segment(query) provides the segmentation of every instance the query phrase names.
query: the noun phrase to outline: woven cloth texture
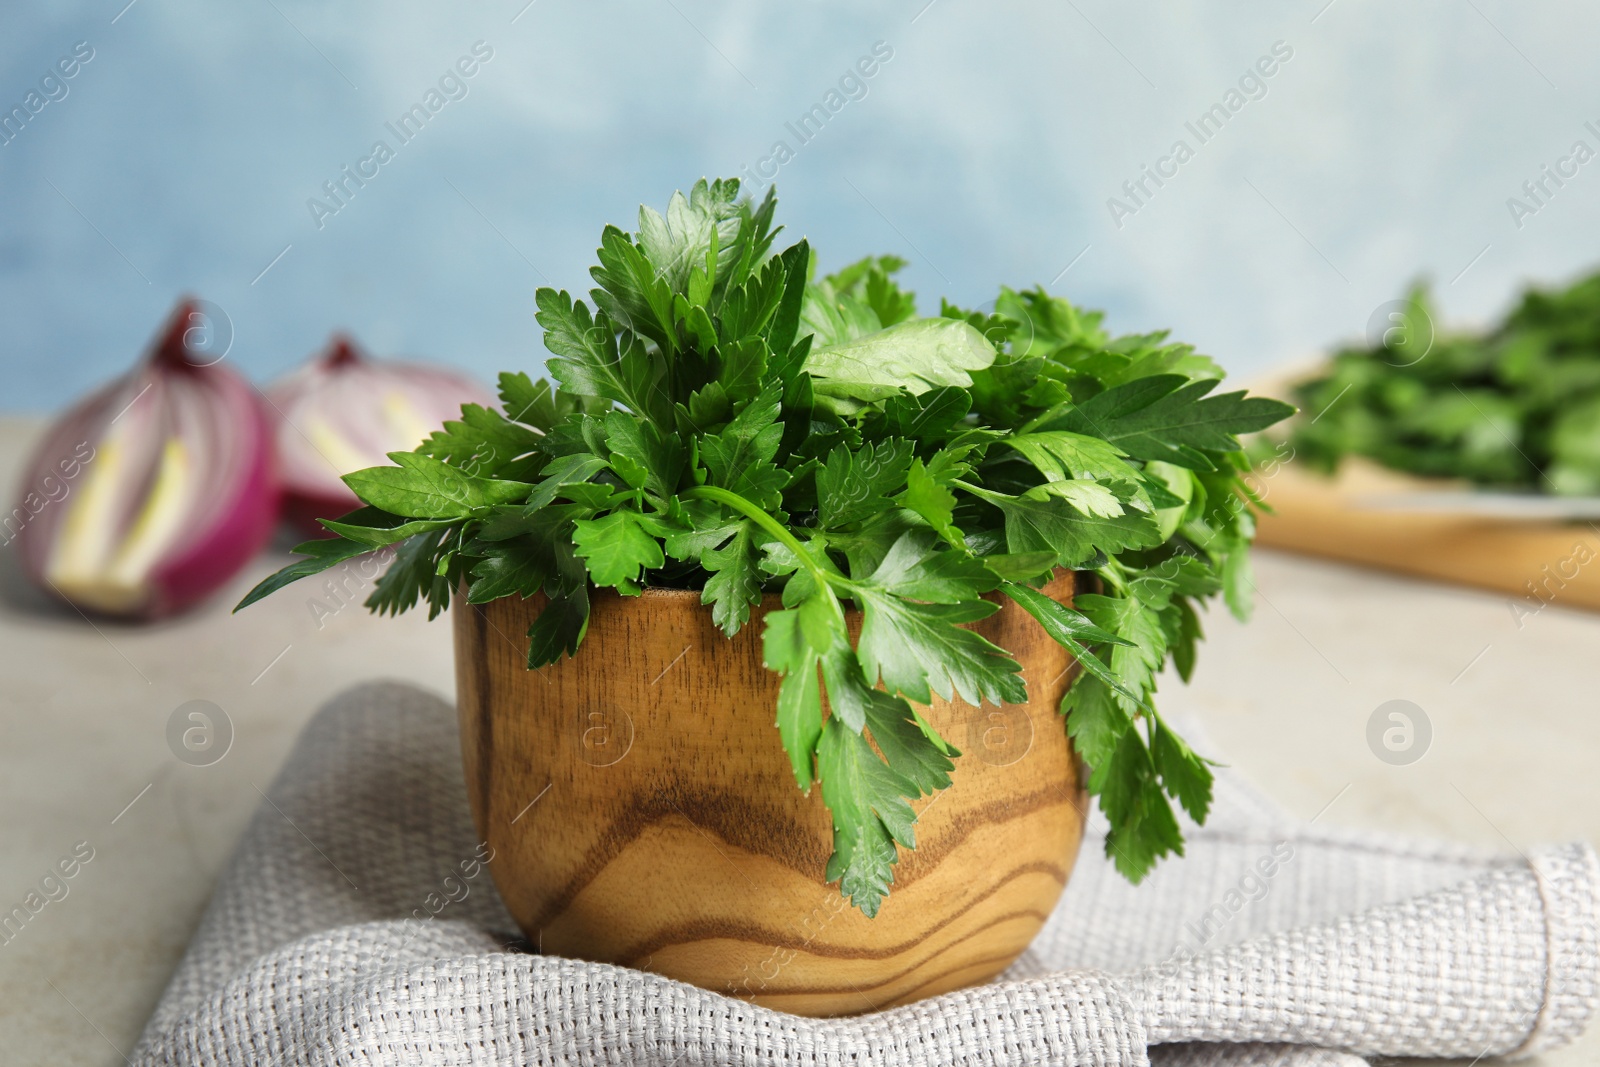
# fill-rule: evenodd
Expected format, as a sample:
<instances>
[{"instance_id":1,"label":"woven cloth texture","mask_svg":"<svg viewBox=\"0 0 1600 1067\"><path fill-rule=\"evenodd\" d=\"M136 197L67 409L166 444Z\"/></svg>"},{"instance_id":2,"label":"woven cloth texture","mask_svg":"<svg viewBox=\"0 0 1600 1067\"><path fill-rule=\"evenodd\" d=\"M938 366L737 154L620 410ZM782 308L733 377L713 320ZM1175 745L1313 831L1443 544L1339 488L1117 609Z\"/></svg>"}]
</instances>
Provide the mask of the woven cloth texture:
<instances>
[{"instance_id":1,"label":"woven cloth texture","mask_svg":"<svg viewBox=\"0 0 1600 1067\"><path fill-rule=\"evenodd\" d=\"M1360 1067L1368 1057L1529 1055L1572 1041L1595 1010L1600 976L1600 861L1579 844L1519 857L1297 823L1226 769L1219 773L1214 811L1205 828L1189 827L1189 851L1134 888L1101 857L1104 827L1096 815L1062 902L1029 950L996 982L879 1013L829 1021L788 1016L643 972L526 952L486 873L461 876L478 845L465 797L454 708L436 696L407 685L371 682L337 697L310 722L243 838L131 1062L138 1065L558 1064L657 1067L953 1067L966 1064L1081 1067Z\"/></svg>"}]
</instances>

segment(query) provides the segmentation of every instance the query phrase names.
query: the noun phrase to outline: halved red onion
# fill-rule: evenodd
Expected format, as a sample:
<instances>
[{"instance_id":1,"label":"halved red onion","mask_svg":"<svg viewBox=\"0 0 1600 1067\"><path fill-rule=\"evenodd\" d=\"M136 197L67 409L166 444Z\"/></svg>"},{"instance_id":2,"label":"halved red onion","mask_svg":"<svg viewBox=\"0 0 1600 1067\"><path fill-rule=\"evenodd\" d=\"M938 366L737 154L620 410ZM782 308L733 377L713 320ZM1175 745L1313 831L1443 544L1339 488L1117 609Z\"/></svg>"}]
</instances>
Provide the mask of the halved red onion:
<instances>
[{"instance_id":1,"label":"halved red onion","mask_svg":"<svg viewBox=\"0 0 1600 1067\"><path fill-rule=\"evenodd\" d=\"M359 506L356 496L340 479L356 470L388 464L388 452L412 450L447 420L459 418L462 403L496 404L491 393L469 377L448 369L415 363L367 358L348 336L335 335L324 352L269 387L265 395L278 412L277 449L285 496L285 514L299 525L323 533L315 518L335 518Z\"/></svg>"},{"instance_id":2,"label":"halved red onion","mask_svg":"<svg viewBox=\"0 0 1600 1067\"><path fill-rule=\"evenodd\" d=\"M69 410L50 428L26 469L17 506L0 520L0 537L17 541L22 569L45 590L88 611L132 618L154 618L179 612L230 580L270 537L278 511L270 421L259 395L243 377L222 364L202 339L215 326L197 301L183 300L140 364Z\"/></svg>"}]
</instances>

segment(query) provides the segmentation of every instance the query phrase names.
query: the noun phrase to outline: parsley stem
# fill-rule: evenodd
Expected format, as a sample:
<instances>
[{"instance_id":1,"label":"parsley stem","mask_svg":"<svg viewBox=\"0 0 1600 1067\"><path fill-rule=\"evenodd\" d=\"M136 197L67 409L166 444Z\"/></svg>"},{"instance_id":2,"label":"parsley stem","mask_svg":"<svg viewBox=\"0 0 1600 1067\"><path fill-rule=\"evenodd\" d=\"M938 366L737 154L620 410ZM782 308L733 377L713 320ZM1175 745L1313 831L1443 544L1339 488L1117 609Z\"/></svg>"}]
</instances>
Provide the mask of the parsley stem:
<instances>
[{"instance_id":1,"label":"parsley stem","mask_svg":"<svg viewBox=\"0 0 1600 1067\"><path fill-rule=\"evenodd\" d=\"M1097 575L1113 587L1120 594L1126 597L1128 589L1127 584L1124 578L1124 571L1115 560L1108 560L1106 564L1095 571Z\"/></svg>"},{"instance_id":2,"label":"parsley stem","mask_svg":"<svg viewBox=\"0 0 1600 1067\"><path fill-rule=\"evenodd\" d=\"M805 566L820 587L831 591L830 576L816 562L807 551L801 541L763 509L743 497L724 488L708 485L700 485L689 489L680 494L683 498L711 500L725 505L740 513L761 527L794 553L801 565Z\"/></svg>"},{"instance_id":3,"label":"parsley stem","mask_svg":"<svg viewBox=\"0 0 1600 1067\"><path fill-rule=\"evenodd\" d=\"M1005 494L992 492L959 478L951 479L950 486L964 490L971 494L992 504L998 504L1000 500L1009 500L1013 498Z\"/></svg>"}]
</instances>

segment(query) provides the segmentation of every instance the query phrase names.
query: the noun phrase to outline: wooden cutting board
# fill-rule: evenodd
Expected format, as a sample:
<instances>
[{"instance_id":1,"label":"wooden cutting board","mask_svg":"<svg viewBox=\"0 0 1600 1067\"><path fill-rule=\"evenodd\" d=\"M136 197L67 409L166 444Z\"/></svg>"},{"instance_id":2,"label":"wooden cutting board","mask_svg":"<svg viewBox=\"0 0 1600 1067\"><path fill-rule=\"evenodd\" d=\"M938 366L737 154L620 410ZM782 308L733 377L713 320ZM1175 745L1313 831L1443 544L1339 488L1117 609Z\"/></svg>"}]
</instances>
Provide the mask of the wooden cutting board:
<instances>
[{"instance_id":1,"label":"wooden cutting board","mask_svg":"<svg viewBox=\"0 0 1600 1067\"><path fill-rule=\"evenodd\" d=\"M1376 508L1364 503L1380 494L1463 487L1454 483L1433 483L1392 472L1365 461L1346 461L1335 478L1323 477L1290 458L1255 474L1251 479L1276 513L1261 517L1257 542L1262 545L1502 592L1519 621L1551 604L1600 610L1600 527L1592 523L1531 522Z\"/></svg>"}]
</instances>

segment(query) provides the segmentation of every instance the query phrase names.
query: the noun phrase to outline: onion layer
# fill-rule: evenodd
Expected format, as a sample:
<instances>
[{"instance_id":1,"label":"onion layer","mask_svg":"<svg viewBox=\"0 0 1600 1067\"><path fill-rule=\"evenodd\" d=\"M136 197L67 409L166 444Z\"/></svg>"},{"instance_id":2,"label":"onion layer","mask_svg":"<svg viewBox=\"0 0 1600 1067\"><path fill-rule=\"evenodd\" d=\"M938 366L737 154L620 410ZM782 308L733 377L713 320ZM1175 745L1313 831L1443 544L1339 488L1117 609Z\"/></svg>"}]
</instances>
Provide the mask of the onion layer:
<instances>
[{"instance_id":1,"label":"onion layer","mask_svg":"<svg viewBox=\"0 0 1600 1067\"><path fill-rule=\"evenodd\" d=\"M357 470L387 464L388 452L412 450L448 419L459 418L461 405L468 402L491 406L496 402L487 390L468 377L448 369L407 362L369 359L347 336L335 335L324 352L266 389L266 396L278 412L277 447L287 516L299 525L324 533L316 518L335 518L360 506L355 494L339 479Z\"/></svg>"},{"instance_id":2,"label":"onion layer","mask_svg":"<svg viewBox=\"0 0 1600 1067\"><path fill-rule=\"evenodd\" d=\"M50 428L26 469L18 504L0 523L0 539L17 541L22 570L42 588L83 609L114 616L152 619L182 610L227 583L270 537L277 513L277 489L271 443L271 425L256 390L203 347L212 325L194 300L181 302L147 355L128 373L73 407Z\"/></svg>"}]
</instances>

